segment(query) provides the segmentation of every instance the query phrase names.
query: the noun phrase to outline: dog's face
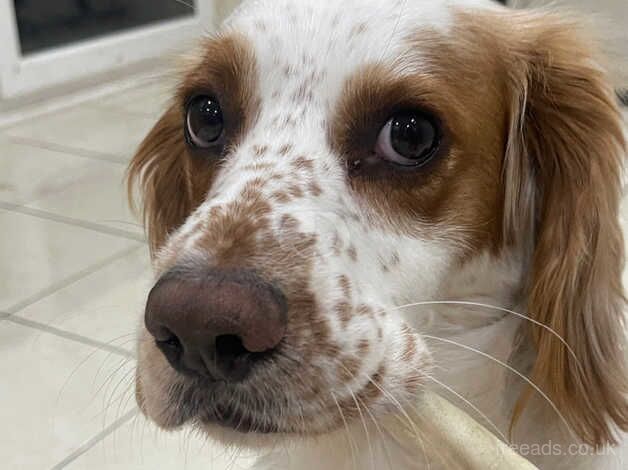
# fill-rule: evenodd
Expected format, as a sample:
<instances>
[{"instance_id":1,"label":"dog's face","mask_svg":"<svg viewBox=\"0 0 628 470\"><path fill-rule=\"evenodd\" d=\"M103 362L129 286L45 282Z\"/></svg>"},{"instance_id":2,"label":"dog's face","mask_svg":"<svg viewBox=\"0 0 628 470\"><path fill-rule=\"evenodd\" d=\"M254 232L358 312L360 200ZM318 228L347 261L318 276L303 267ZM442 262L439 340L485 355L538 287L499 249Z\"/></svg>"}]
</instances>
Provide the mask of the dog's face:
<instances>
[{"instance_id":1,"label":"dog's face","mask_svg":"<svg viewBox=\"0 0 628 470\"><path fill-rule=\"evenodd\" d=\"M509 35L516 20L485 2L380 1L249 1L188 60L173 103L144 142L132 165L131 174L139 176L158 281L149 297L144 328L140 332L137 389L139 405L157 424L170 429L190 422L231 441L266 433L313 435L333 430L364 413L376 416L411 402L425 384L433 360L420 334L423 310L398 308L407 303L442 299L475 284L474 262L483 259L483 272L497 288L504 278L521 284L525 266L503 262L528 250L535 239L550 245L557 237L568 237L564 250L577 250L570 237L580 229L570 217L582 209L597 219L581 229L605 230L601 256L610 263L611 290L622 261L616 226L620 133L612 101L592 65L581 73L594 84L591 99L603 107L583 119L578 102L565 112L576 115L568 134L552 141L539 127L552 118L560 128L566 119L542 100L525 103L540 87L532 81L542 75L546 86L563 86L565 77L545 77L536 45L544 43L540 24L529 21L538 31L526 42ZM568 185L554 178L566 146L577 145L581 130L591 131L589 138L612 153L583 157L583 148L571 149L586 167L565 170L587 176L580 190L598 192L591 210L583 201L568 205L565 225L546 235L542 220L558 208L550 183ZM534 298L534 281L545 273L534 272L530 294L550 324L555 314L543 290ZM540 354L565 356L561 346L535 330ZM522 133L531 112L536 114L524 143ZM552 155L544 162L537 161L546 143ZM606 378L597 377L595 387L604 389ZM598 221L600 207L610 220ZM572 268L556 265L556 274ZM570 371L559 371L569 381Z\"/></svg>"}]
</instances>

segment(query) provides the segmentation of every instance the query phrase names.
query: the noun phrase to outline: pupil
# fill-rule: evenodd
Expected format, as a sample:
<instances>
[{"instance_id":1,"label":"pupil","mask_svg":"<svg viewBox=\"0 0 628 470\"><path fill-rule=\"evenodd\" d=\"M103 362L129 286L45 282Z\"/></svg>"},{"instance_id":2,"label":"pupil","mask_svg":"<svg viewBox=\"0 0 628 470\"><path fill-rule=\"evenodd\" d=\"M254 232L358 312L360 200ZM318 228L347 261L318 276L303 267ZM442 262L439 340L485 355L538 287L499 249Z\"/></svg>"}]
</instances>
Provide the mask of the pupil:
<instances>
[{"instance_id":1,"label":"pupil","mask_svg":"<svg viewBox=\"0 0 628 470\"><path fill-rule=\"evenodd\" d=\"M203 98L194 103L190 113L190 124L191 130L196 138L203 142L213 142L217 140L222 133L223 127L223 118L221 109L217 101L209 98Z\"/></svg>"},{"instance_id":2,"label":"pupil","mask_svg":"<svg viewBox=\"0 0 628 470\"><path fill-rule=\"evenodd\" d=\"M395 151L404 157L415 160L419 160L431 151L435 140L435 131L433 125L426 119L420 116L411 114L402 114L394 117L391 130L391 142Z\"/></svg>"}]
</instances>

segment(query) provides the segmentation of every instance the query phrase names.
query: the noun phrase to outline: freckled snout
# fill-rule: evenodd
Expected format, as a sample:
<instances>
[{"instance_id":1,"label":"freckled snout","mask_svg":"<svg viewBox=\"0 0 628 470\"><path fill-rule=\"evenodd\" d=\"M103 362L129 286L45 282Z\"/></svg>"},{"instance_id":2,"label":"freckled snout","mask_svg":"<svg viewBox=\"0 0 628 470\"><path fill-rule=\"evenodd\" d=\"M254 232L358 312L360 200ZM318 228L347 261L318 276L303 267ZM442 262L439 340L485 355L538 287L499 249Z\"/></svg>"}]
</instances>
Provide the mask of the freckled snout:
<instances>
[{"instance_id":1,"label":"freckled snout","mask_svg":"<svg viewBox=\"0 0 628 470\"><path fill-rule=\"evenodd\" d=\"M282 292L276 287L249 271L239 270L210 270L202 272L188 272L174 270L167 273L158 281L149 294L145 314L145 327L155 339L156 344L173 368L183 374L233 382L243 381L257 362L271 354L285 336L287 322L287 305Z\"/></svg>"}]
</instances>

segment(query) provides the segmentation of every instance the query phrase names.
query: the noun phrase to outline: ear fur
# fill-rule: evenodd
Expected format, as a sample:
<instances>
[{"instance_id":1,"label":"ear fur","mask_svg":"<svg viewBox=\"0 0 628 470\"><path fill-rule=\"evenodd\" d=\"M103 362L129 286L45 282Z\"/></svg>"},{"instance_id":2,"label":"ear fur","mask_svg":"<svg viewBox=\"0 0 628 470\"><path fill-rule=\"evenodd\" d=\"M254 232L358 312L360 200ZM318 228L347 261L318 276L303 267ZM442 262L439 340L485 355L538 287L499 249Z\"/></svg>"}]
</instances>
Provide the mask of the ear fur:
<instances>
[{"instance_id":1,"label":"ear fur","mask_svg":"<svg viewBox=\"0 0 628 470\"><path fill-rule=\"evenodd\" d=\"M170 233L183 223L188 214L194 209L194 199L191 170L191 163L187 154L186 145L183 134L181 113L174 104L165 112L140 145L127 171L127 181L129 200L133 208L137 208L136 199L137 194L141 200L141 211L152 255L163 244Z\"/></svg>"},{"instance_id":2,"label":"ear fur","mask_svg":"<svg viewBox=\"0 0 628 470\"><path fill-rule=\"evenodd\" d=\"M527 286L528 314L560 335L573 351L546 329L529 325L529 334L536 348L537 355L530 378L542 388L558 407L575 433L586 443L595 446L617 443L616 430L628 430L628 377L626 367L626 325L625 302L621 278L624 265L624 248L618 213L621 194L621 178L626 149L621 120L613 92L595 59L596 52L576 25L551 14L524 13L516 16L510 54L514 59L508 66L510 87L514 92L511 108L511 125L505 169L506 202L505 209L505 239L511 241L530 239L532 257ZM515 408L514 423L526 404L525 395Z\"/></svg>"}]
</instances>

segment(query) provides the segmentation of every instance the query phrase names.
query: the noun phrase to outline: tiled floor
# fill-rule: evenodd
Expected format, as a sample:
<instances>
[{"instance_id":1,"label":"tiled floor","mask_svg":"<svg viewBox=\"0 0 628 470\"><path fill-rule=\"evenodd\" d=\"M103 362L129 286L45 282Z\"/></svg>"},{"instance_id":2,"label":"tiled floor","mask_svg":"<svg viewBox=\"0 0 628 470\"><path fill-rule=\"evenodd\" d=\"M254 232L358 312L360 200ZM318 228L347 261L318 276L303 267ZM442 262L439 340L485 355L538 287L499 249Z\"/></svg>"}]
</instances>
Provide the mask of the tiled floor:
<instances>
[{"instance_id":1,"label":"tiled floor","mask_svg":"<svg viewBox=\"0 0 628 470\"><path fill-rule=\"evenodd\" d=\"M125 167L136 145L157 118L165 103L164 85L143 83L132 89L6 128L0 128L0 378L0 469L192 469L215 470L246 468L249 459L235 459L231 453L194 436L162 434L138 415L133 398L134 334L150 280L148 255L141 228L128 210L122 181Z\"/></svg>"}]
</instances>

